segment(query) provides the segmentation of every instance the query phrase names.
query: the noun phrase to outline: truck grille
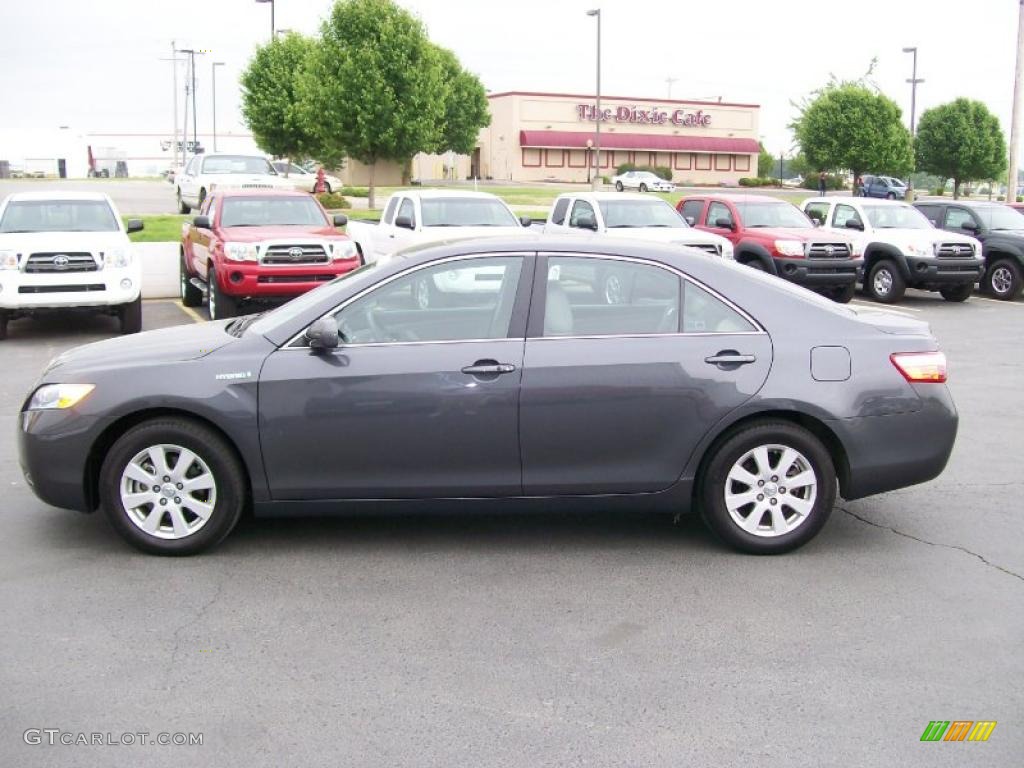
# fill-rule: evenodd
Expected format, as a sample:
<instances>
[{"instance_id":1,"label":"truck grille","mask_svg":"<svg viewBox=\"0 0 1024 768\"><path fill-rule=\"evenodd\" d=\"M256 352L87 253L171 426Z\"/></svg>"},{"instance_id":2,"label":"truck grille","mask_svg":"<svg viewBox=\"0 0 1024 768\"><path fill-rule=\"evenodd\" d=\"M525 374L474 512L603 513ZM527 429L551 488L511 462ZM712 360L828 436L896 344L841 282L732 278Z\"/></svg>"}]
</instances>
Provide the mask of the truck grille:
<instances>
[{"instance_id":1,"label":"truck grille","mask_svg":"<svg viewBox=\"0 0 1024 768\"><path fill-rule=\"evenodd\" d=\"M970 245L961 243L952 243L947 242L937 244L935 248L935 253L938 258L965 258L973 256L973 250Z\"/></svg>"},{"instance_id":2,"label":"truck grille","mask_svg":"<svg viewBox=\"0 0 1024 768\"><path fill-rule=\"evenodd\" d=\"M314 282L325 282L333 280L338 275L324 274L318 274L316 275L264 275L258 276L258 283L265 284L297 283Z\"/></svg>"},{"instance_id":3,"label":"truck grille","mask_svg":"<svg viewBox=\"0 0 1024 768\"><path fill-rule=\"evenodd\" d=\"M265 183L243 183L239 185L238 184L238 188L245 189L272 189L273 185Z\"/></svg>"},{"instance_id":4,"label":"truck grille","mask_svg":"<svg viewBox=\"0 0 1024 768\"><path fill-rule=\"evenodd\" d=\"M104 291L107 287L103 284L72 284L70 285L50 285L28 286L19 286L18 291L21 294L63 293L92 292Z\"/></svg>"},{"instance_id":5,"label":"truck grille","mask_svg":"<svg viewBox=\"0 0 1024 768\"><path fill-rule=\"evenodd\" d=\"M91 253L83 252L62 253L57 252L41 252L30 254L24 266L25 273L79 272L90 272L98 270L98 266Z\"/></svg>"},{"instance_id":6,"label":"truck grille","mask_svg":"<svg viewBox=\"0 0 1024 768\"><path fill-rule=\"evenodd\" d=\"M272 245L267 248L262 260L263 264L270 265L299 265L328 263L329 259L323 245Z\"/></svg>"},{"instance_id":7,"label":"truck grille","mask_svg":"<svg viewBox=\"0 0 1024 768\"><path fill-rule=\"evenodd\" d=\"M848 244L840 242L831 242L827 243L811 243L807 251L807 258L836 259L846 259L850 257L850 249Z\"/></svg>"},{"instance_id":8,"label":"truck grille","mask_svg":"<svg viewBox=\"0 0 1024 768\"><path fill-rule=\"evenodd\" d=\"M694 248L708 253L715 256L721 256L721 250L718 245L711 243L694 243L692 244L687 244L687 247Z\"/></svg>"}]
</instances>

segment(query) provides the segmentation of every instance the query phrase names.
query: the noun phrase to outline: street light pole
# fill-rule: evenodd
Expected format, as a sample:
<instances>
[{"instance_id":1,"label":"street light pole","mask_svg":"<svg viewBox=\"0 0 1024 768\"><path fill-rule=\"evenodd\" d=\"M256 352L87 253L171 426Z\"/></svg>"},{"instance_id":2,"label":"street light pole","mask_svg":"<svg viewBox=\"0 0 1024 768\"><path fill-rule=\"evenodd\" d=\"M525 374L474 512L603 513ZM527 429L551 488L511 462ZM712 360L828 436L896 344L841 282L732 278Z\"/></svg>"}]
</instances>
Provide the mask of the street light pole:
<instances>
[{"instance_id":1,"label":"street light pole","mask_svg":"<svg viewBox=\"0 0 1024 768\"><path fill-rule=\"evenodd\" d=\"M912 78L905 82L912 84L910 123L910 131L913 137L916 133L916 124L915 120L916 114L916 88L919 83L925 82L924 79L917 78L917 47L906 47L901 50L906 53L912 53L913 57L912 70Z\"/></svg>"},{"instance_id":2,"label":"street light pole","mask_svg":"<svg viewBox=\"0 0 1024 768\"><path fill-rule=\"evenodd\" d=\"M211 71L212 106L212 115L213 151L217 152L217 139L216 116L217 112L216 107L216 68L220 66L224 66L224 62L212 62Z\"/></svg>"},{"instance_id":3,"label":"street light pole","mask_svg":"<svg viewBox=\"0 0 1024 768\"><path fill-rule=\"evenodd\" d=\"M595 172L592 184L594 189L598 189L601 182L601 165L600 130L602 114L601 103L601 9L593 9L586 12L587 16L596 17L597 23L596 68L596 104L595 139L595 151L596 161Z\"/></svg>"},{"instance_id":4,"label":"street light pole","mask_svg":"<svg viewBox=\"0 0 1024 768\"><path fill-rule=\"evenodd\" d=\"M276 27L275 22L275 0L255 0L255 2L263 4L268 3L270 4L271 16L271 33L270 38L272 42L275 38L275 31Z\"/></svg>"},{"instance_id":5,"label":"street light pole","mask_svg":"<svg viewBox=\"0 0 1024 768\"><path fill-rule=\"evenodd\" d=\"M1017 199L1020 133L1019 128L1019 122L1022 94L1022 78L1024 78L1024 0L1020 0L1019 9L1017 48L1016 65L1011 120L1011 128L1009 156L1008 183L1006 197L1006 202L1012 202Z\"/></svg>"}]
</instances>

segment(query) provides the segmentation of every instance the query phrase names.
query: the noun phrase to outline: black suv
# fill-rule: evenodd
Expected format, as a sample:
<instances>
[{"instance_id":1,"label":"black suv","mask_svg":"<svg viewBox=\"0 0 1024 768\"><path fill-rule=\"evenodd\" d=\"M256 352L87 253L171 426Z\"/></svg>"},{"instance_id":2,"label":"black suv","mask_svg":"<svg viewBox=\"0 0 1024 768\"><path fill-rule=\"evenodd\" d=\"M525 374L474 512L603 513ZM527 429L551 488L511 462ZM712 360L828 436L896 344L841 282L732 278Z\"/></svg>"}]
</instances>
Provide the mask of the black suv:
<instances>
[{"instance_id":1,"label":"black suv","mask_svg":"<svg viewBox=\"0 0 1024 768\"><path fill-rule=\"evenodd\" d=\"M981 283L982 289L999 299L1012 300L1020 295L1024 284L1024 214L1000 203L965 201L929 201L914 204L935 226L953 232L969 234L982 242L985 268Z\"/></svg>"}]
</instances>

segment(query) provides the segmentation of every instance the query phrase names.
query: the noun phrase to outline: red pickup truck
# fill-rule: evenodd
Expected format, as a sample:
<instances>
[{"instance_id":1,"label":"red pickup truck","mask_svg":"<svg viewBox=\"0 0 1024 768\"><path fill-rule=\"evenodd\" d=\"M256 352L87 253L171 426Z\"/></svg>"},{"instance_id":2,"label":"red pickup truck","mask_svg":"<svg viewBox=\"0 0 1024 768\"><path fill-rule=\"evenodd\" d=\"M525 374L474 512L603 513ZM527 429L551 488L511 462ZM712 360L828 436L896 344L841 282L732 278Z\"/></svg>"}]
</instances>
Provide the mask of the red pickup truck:
<instances>
[{"instance_id":1,"label":"red pickup truck","mask_svg":"<svg viewBox=\"0 0 1024 768\"><path fill-rule=\"evenodd\" d=\"M684 197L676 208L691 226L723 236L732 242L736 261L796 283L843 303L849 302L854 296L858 277L863 268L863 254L857 253L851 240L841 235L817 231L810 219L794 205L778 198L762 195L703 195Z\"/></svg>"},{"instance_id":2,"label":"red pickup truck","mask_svg":"<svg viewBox=\"0 0 1024 768\"><path fill-rule=\"evenodd\" d=\"M347 225L347 216L335 215L332 220L316 200L307 193L283 190L225 190L212 191L204 201L198 216L184 225L180 253L180 286L183 305L199 306L207 295L211 319L229 318L238 313L239 304L246 299L286 299L302 293L359 267L363 263L354 243L335 228Z\"/></svg>"}]
</instances>

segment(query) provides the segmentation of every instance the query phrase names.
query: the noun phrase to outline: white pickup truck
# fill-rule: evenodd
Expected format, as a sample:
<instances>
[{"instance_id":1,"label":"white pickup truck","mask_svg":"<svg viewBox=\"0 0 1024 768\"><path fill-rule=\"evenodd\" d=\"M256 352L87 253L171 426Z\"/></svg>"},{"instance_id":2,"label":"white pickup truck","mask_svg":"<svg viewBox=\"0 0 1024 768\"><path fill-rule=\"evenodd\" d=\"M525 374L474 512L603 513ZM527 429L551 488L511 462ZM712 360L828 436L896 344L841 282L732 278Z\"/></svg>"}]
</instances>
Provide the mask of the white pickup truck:
<instances>
[{"instance_id":1,"label":"white pickup truck","mask_svg":"<svg viewBox=\"0 0 1024 768\"><path fill-rule=\"evenodd\" d=\"M179 214L187 214L193 209L201 208L207 196L216 189L234 188L239 189L293 189L293 181L282 177L266 158L257 155L203 154L194 156L180 173L175 175L176 195Z\"/></svg>"},{"instance_id":2,"label":"white pickup truck","mask_svg":"<svg viewBox=\"0 0 1024 768\"><path fill-rule=\"evenodd\" d=\"M132 219L124 226L115 206L106 194L59 191L10 194L0 205L0 339L5 339L9 320L45 309L85 307L116 315L120 319L122 332L132 334L141 330L141 267L137 257L133 256L127 233L143 229L142 221Z\"/></svg>"},{"instance_id":3,"label":"white pickup truck","mask_svg":"<svg viewBox=\"0 0 1024 768\"><path fill-rule=\"evenodd\" d=\"M554 202L543 230L545 234L592 234L596 236L637 239L696 248L715 256L733 259L733 246L727 238L690 227L679 213L663 199L640 194L605 192L574 192L560 195Z\"/></svg>"},{"instance_id":4,"label":"white pickup truck","mask_svg":"<svg viewBox=\"0 0 1024 768\"><path fill-rule=\"evenodd\" d=\"M391 258L397 251L414 246L457 239L486 236L507 236L521 234L531 225L528 218L517 218L508 205L498 197L487 193L458 190L406 190L395 193L389 198L380 222L375 224L350 220L346 232L355 243L366 263L382 262Z\"/></svg>"}]
</instances>

